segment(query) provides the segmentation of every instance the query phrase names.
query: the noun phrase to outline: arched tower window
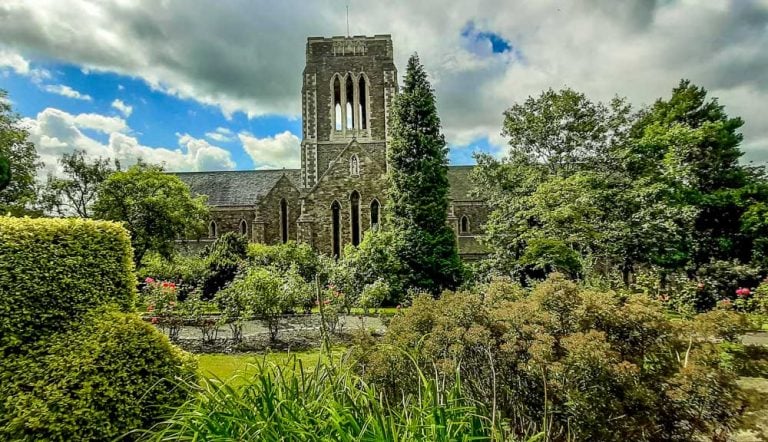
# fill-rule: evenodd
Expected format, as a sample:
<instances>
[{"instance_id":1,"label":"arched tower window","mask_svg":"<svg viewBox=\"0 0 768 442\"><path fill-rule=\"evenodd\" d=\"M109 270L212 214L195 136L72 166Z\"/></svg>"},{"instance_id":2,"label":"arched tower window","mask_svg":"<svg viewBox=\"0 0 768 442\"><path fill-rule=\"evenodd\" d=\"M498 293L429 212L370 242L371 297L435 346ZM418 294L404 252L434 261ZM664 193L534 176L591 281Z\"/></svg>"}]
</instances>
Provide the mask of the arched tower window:
<instances>
[{"instance_id":1,"label":"arched tower window","mask_svg":"<svg viewBox=\"0 0 768 442\"><path fill-rule=\"evenodd\" d=\"M460 232L463 233L468 233L470 230L470 225L469 218L466 216L462 216L460 223Z\"/></svg>"},{"instance_id":2,"label":"arched tower window","mask_svg":"<svg viewBox=\"0 0 768 442\"><path fill-rule=\"evenodd\" d=\"M340 229L341 225L340 214L341 207L338 201L334 201L331 206L332 216L332 251L334 258L338 258L340 255Z\"/></svg>"},{"instance_id":3,"label":"arched tower window","mask_svg":"<svg viewBox=\"0 0 768 442\"><path fill-rule=\"evenodd\" d=\"M359 99L359 114L360 122L359 127L362 129L367 129L367 90L366 79L364 75L360 75L358 87Z\"/></svg>"},{"instance_id":4,"label":"arched tower window","mask_svg":"<svg viewBox=\"0 0 768 442\"><path fill-rule=\"evenodd\" d=\"M345 90L346 90L345 98L346 116L346 128L351 129L355 128L356 119L355 119L353 110L354 108L354 87L352 77L349 73L346 78Z\"/></svg>"},{"instance_id":5,"label":"arched tower window","mask_svg":"<svg viewBox=\"0 0 768 442\"><path fill-rule=\"evenodd\" d=\"M217 236L217 225L215 221L211 221L209 224L209 237L214 238L218 237Z\"/></svg>"},{"instance_id":6,"label":"arched tower window","mask_svg":"<svg viewBox=\"0 0 768 442\"><path fill-rule=\"evenodd\" d=\"M343 119L342 112L341 87L341 80L338 75L335 75L332 83L333 93L334 115L334 128L339 131L342 130Z\"/></svg>"},{"instance_id":7,"label":"arched tower window","mask_svg":"<svg viewBox=\"0 0 768 442\"><path fill-rule=\"evenodd\" d=\"M378 200L374 199L371 203L370 207L371 227L373 229L377 229L379 225L379 215L380 205Z\"/></svg>"},{"instance_id":8,"label":"arched tower window","mask_svg":"<svg viewBox=\"0 0 768 442\"><path fill-rule=\"evenodd\" d=\"M247 235L247 223L245 219L242 219L239 224L240 232L241 235Z\"/></svg>"},{"instance_id":9,"label":"arched tower window","mask_svg":"<svg viewBox=\"0 0 768 442\"><path fill-rule=\"evenodd\" d=\"M280 204L280 221L281 239L282 243L287 243L289 235L288 229L289 225L288 220L288 207L286 199L281 199Z\"/></svg>"},{"instance_id":10,"label":"arched tower window","mask_svg":"<svg viewBox=\"0 0 768 442\"><path fill-rule=\"evenodd\" d=\"M357 155L352 155L350 159L350 174L354 176L358 176L360 174L359 159Z\"/></svg>"},{"instance_id":11,"label":"arched tower window","mask_svg":"<svg viewBox=\"0 0 768 442\"><path fill-rule=\"evenodd\" d=\"M350 204L351 236L351 240L353 245L355 246L359 245L360 241L360 195L357 191L353 191L350 197Z\"/></svg>"}]
</instances>

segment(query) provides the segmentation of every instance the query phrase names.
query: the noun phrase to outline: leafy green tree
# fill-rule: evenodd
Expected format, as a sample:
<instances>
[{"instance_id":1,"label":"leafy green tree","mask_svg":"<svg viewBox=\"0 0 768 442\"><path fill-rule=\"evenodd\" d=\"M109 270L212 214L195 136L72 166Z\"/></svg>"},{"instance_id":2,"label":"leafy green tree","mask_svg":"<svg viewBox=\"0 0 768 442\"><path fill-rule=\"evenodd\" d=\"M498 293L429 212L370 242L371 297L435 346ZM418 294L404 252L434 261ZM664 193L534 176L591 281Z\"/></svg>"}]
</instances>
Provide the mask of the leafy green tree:
<instances>
[{"instance_id":1,"label":"leafy green tree","mask_svg":"<svg viewBox=\"0 0 768 442\"><path fill-rule=\"evenodd\" d=\"M20 124L18 115L13 113L11 105L4 90L0 89L0 214L10 213L14 215L21 215L29 213L29 208L36 200L35 178L36 172L40 165L34 144L28 140L28 133Z\"/></svg>"},{"instance_id":2,"label":"leafy green tree","mask_svg":"<svg viewBox=\"0 0 768 442\"><path fill-rule=\"evenodd\" d=\"M448 203L447 148L441 130L434 93L418 57L415 53L408 61L403 90L395 97L390 122L390 140L387 153L389 172L389 211L390 224L403 241L403 247L396 251L406 268L404 275L407 286L425 289L437 294L444 288L454 288L460 283L461 265L457 252L454 233L446 224Z\"/></svg>"},{"instance_id":3,"label":"leafy green tree","mask_svg":"<svg viewBox=\"0 0 768 442\"><path fill-rule=\"evenodd\" d=\"M108 159L98 158L90 162L87 157L85 151L75 151L70 154L64 153L59 161L67 178L61 178L50 175L41 196L41 203L46 211L55 213L60 216L76 216L84 218L91 218L91 208L96 198L98 187L115 170Z\"/></svg>"},{"instance_id":4,"label":"leafy green tree","mask_svg":"<svg viewBox=\"0 0 768 442\"><path fill-rule=\"evenodd\" d=\"M205 198L201 196L193 197L187 185L174 175L164 173L162 167L140 163L124 171L115 172L106 179L99 188L93 210L94 218L123 222L130 232L134 255L134 262L138 265L147 251L155 251L168 258L172 256L176 239L200 236L205 229L205 222L208 217L208 210L205 204Z\"/></svg>"},{"instance_id":5,"label":"leafy green tree","mask_svg":"<svg viewBox=\"0 0 768 442\"><path fill-rule=\"evenodd\" d=\"M660 176L677 188L698 211L695 221L693 260L697 267L714 259L723 260L737 259L745 263L753 257L753 248L760 239L754 216L761 209L751 206L764 204L768 195L768 186L762 169L740 164L739 159L743 153L739 147L743 137L739 131L744 121L740 118L730 118L716 98L707 99L707 90L682 79L668 100L659 99L640 118L632 130L635 141L629 155L634 176Z\"/></svg>"},{"instance_id":6,"label":"leafy green tree","mask_svg":"<svg viewBox=\"0 0 768 442\"><path fill-rule=\"evenodd\" d=\"M678 263L687 259L686 246L694 211L682 201L676 189L658 176L636 177L631 174L628 153L632 142L631 133L636 116L624 99L615 98L608 104L594 103L582 94L567 88L557 92L549 90L520 104L516 104L506 111L503 134L510 138L509 154L500 161L485 154L478 157L478 167L474 175L476 183L494 209L486 226L486 241L492 249L491 265L495 270L521 277L543 277L545 272L557 267L575 277L581 267L604 274L620 268L627 282L637 263ZM586 264L577 265L574 260L577 256Z\"/></svg>"}]
</instances>

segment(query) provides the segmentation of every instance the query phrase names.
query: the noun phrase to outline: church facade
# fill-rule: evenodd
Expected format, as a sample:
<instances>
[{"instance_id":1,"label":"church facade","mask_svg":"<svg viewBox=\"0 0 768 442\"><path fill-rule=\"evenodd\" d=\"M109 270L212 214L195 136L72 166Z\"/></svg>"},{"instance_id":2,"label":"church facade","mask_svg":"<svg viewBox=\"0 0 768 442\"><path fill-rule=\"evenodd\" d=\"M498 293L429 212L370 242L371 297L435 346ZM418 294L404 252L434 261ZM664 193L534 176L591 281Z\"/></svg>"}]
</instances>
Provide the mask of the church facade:
<instances>
[{"instance_id":1,"label":"church facade","mask_svg":"<svg viewBox=\"0 0 768 442\"><path fill-rule=\"evenodd\" d=\"M207 240L213 240L222 233L232 231L247 235L253 242L276 244L292 240L308 244L318 251L333 256L341 256L347 244L359 245L365 233L383 224L383 211L388 201L386 195L386 156L389 113L398 88L392 41L390 35L377 35L372 37L309 37L306 46L306 67L303 71L301 168L294 169L177 173L194 193L207 195L212 217ZM449 213L446 221L456 233L459 252L465 260L483 256L484 250L478 241L488 214L486 203L471 197L469 176L473 166L450 166L448 172L450 191Z\"/></svg>"}]
</instances>

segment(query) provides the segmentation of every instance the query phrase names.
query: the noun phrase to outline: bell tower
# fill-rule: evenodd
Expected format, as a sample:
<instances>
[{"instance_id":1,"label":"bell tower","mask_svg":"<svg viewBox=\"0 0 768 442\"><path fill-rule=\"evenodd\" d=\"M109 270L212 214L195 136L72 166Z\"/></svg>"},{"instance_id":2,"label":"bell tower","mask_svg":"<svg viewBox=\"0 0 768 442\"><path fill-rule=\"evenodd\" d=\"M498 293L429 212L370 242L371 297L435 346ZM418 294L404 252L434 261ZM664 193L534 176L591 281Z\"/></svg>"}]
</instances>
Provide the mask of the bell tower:
<instances>
[{"instance_id":1,"label":"bell tower","mask_svg":"<svg viewBox=\"0 0 768 442\"><path fill-rule=\"evenodd\" d=\"M353 139L370 153L385 168L386 157L387 123L393 98L397 91L397 72L394 63L391 35L376 35L372 37L362 36L311 37L307 39L306 54L306 66L303 73L302 104L301 185L305 189L313 187L328 168L329 164Z\"/></svg>"}]
</instances>

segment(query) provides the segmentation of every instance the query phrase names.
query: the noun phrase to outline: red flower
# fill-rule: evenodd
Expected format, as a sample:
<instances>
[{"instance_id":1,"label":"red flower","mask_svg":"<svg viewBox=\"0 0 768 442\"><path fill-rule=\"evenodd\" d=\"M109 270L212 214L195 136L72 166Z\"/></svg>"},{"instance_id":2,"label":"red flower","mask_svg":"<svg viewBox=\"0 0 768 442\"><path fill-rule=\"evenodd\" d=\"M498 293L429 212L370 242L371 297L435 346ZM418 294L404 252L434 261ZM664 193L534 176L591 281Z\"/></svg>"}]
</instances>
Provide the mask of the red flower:
<instances>
[{"instance_id":1,"label":"red flower","mask_svg":"<svg viewBox=\"0 0 768 442\"><path fill-rule=\"evenodd\" d=\"M738 296L744 298L745 298L751 294L751 291L747 288L740 288L736 290L737 297Z\"/></svg>"}]
</instances>

